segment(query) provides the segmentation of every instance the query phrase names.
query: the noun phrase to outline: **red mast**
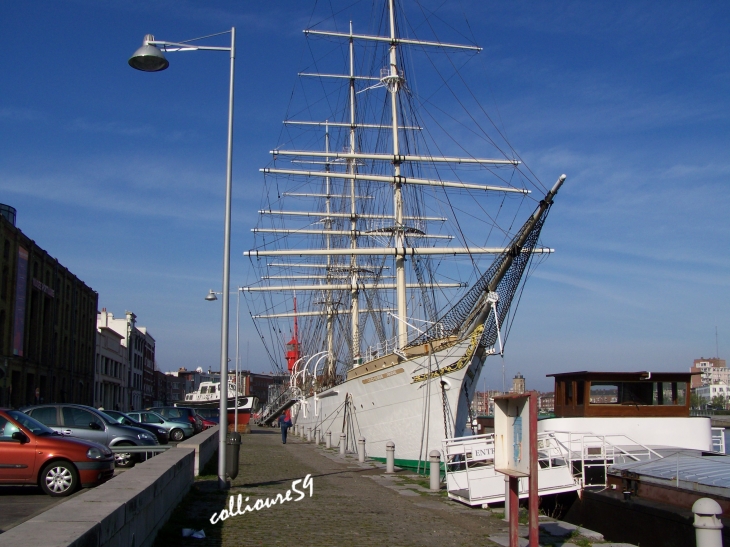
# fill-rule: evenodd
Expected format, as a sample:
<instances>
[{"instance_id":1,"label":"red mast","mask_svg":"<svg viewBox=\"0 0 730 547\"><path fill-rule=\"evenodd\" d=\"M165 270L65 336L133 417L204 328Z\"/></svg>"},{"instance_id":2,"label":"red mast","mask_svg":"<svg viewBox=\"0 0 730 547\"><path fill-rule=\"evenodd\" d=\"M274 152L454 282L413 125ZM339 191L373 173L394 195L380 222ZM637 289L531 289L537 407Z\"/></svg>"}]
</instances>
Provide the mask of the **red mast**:
<instances>
[{"instance_id":1,"label":"red mast","mask_svg":"<svg viewBox=\"0 0 730 547\"><path fill-rule=\"evenodd\" d=\"M286 356L288 369L290 373L294 365L300 357L300 352L298 338L297 308L296 297L295 295L293 300L294 308L294 330L293 337L287 345L286 343Z\"/></svg>"}]
</instances>

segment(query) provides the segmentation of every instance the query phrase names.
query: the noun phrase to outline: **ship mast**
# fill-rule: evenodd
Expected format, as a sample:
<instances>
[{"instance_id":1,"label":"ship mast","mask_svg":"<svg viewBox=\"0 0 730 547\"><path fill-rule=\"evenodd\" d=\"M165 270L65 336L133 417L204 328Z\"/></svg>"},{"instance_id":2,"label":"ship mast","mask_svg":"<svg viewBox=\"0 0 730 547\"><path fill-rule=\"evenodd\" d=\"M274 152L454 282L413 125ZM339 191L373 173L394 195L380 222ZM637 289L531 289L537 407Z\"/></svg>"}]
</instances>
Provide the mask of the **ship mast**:
<instances>
[{"instance_id":1,"label":"ship mast","mask_svg":"<svg viewBox=\"0 0 730 547\"><path fill-rule=\"evenodd\" d=\"M353 253L350 260L351 276L351 320L352 342L352 362L355 367L363 363L360 355L359 303L359 283L357 255ZM352 157L348 159L348 173L355 175L357 171L357 161L354 156L356 152L355 117L355 84L354 61L354 43L352 22L350 23L349 56L349 70L350 74L349 83L350 128L349 137L349 151ZM350 181L351 226L351 249L357 249L357 221L356 180L354 176Z\"/></svg>"},{"instance_id":2,"label":"ship mast","mask_svg":"<svg viewBox=\"0 0 730 547\"><path fill-rule=\"evenodd\" d=\"M399 117L398 108L398 95L401 85L401 80L397 63L397 44L395 30L394 0L389 0L389 11L390 33L391 40L389 74L385 82L389 90L391 102L392 144L394 158L400 157L398 126ZM407 319L407 306L405 260L405 256L398 256L395 261L396 265L396 300L398 324L397 328L398 332L397 345L398 349L404 348L408 342ZM401 168L401 161L395 160L393 164L395 184L393 197L394 201L394 214L395 248L405 248L403 217L402 183L400 178Z\"/></svg>"},{"instance_id":3,"label":"ship mast","mask_svg":"<svg viewBox=\"0 0 730 547\"><path fill-rule=\"evenodd\" d=\"M335 366L333 342L334 342L334 316L332 306L332 290L326 290L326 297L325 305L326 317L326 339L328 354L328 364L326 377L330 382L334 377L334 370ZM331 250L331 241L332 221L330 216L331 210L331 177L325 176L326 189L325 208L327 214L325 224L325 229L327 233L325 237L327 250ZM326 260L326 275L327 285L331 284L331 255L327 253ZM328 154L330 149L329 130L329 126L326 122L325 129L325 150ZM330 161L327 156L325 166L325 172L330 173Z\"/></svg>"},{"instance_id":4,"label":"ship mast","mask_svg":"<svg viewBox=\"0 0 730 547\"><path fill-rule=\"evenodd\" d=\"M387 0L389 32L385 35L355 35L351 21L348 33L308 29L305 35L348 40L348 70L343 73L300 73L300 77L314 77L333 82L346 82L346 102L342 120L285 120L286 124L303 127L323 127L325 131L324 151L275 149L271 151L274 158L308 165L324 164L323 169L272 166L260 170L268 175L324 181L324 193L284 193L292 197L325 198L321 210L259 210L260 217L272 219L272 227L256 227L253 233L276 234L276 238L320 236L319 245L292 248L265 245L243 253L250 258L282 257L283 263L270 263L266 267L303 268L325 268L325 275L305 275L295 271L283 276L269 275L260 278L264 283L241 288L246 292L270 292L311 291L324 295L324 302L317 302L319 309L309 309L293 316L322 317L326 320L327 382L335 382L337 362L346 360L346 355L339 355L342 339L334 331L341 327L336 316L350 314L350 357L352 366L358 366L375 355L372 347L363 355L361 346L366 334L367 320L359 321L360 313L374 314L391 312L398 324L396 340L385 340L382 329L377 333L381 343L377 352L399 352L408 345L410 319L407 298L408 290L416 288L448 289L465 287L463 283L435 281L407 283L406 260L410 257L503 254L505 247L431 246L428 242L434 240L452 240L454 236L436 232L425 227L448 220L414 211L407 215L404 200L404 186L427 187L444 191L451 190L493 192L525 195L530 191L510 185L494 185L443 179L438 174L439 166L468 165L485 168L518 167L519 160L470 157L438 156L407 149L404 132L422 130L406 124L407 117L399 100L406 88L403 67L399 66L399 45L478 52L480 47L398 37L396 27L396 0ZM387 47L387 67L382 68L379 75L355 74L355 43ZM357 111L357 94L377 89L386 89L385 110L390 106L390 117L370 123L357 118L370 113ZM359 299L361 291L389 291L395 290L395 310L377 306L366 292L368 304L361 309ZM372 129L391 134L392 144L389 150L359 149L359 138L365 144ZM389 201L391 188L393 211L369 209L363 201L378 195ZM395 283L383 282L382 263L390 259L395 263ZM334 128L347 142L340 148L332 151L329 132ZM292 317L291 311L267 312L253 319L274 319ZM346 302L340 308L335 290L350 297L349 310ZM429 170L409 169L407 165L425 165ZM273 224L277 221L298 223L293 227ZM296 257L305 260L304 264L288 261ZM371 269L370 262L380 262L380 268ZM280 284L271 284L274 279L288 280ZM388 235L389 242L382 244L383 235ZM537 248L532 253L551 251ZM314 343L321 347L321 338Z\"/></svg>"}]
</instances>

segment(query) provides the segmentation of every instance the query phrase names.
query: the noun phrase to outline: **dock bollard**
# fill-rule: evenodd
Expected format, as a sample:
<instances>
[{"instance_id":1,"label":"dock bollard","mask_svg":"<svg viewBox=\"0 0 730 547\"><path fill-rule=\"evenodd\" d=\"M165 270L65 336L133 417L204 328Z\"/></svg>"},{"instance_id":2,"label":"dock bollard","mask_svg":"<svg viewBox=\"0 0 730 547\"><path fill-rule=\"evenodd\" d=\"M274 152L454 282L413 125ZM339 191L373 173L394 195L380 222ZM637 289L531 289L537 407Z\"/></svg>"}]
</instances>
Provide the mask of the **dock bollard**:
<instances>
[{"instance_id":1,"label":"dock bollard","mask_svg":"<svg viewBox=\"0 0 730 547\"><path fill-rule=\"evenodd\" d=\"M386 473L390 474L394 473L394 460L395 444L391 441L386 442Z\"/></svg>"},{"instance_id":2,"label":"dock bollard","mask_svg":"<svg viewBox=\"0 0 730 547\"><path fill-rule=\"evenodd\" d=\"M440 452L437 450L433 450L429 453L430 465L430 490L435 491L440 491Z\"/></svg>"},{"instance_id":3,"label":"dock bollard","mask_svg":"<svg viewBox=\"0 0 730 547\"><path fill-rule=\"evenodd\" d=\"M322 433L321 429L317 429L316 432L316 443L318 446L322 444Z\"/></svg>"},{"instance_id":4,"label":"dock bollard","mask_svg":"<svg viewBox=\"0 0 730 547\"><path fill-rule=\"evenodd\" d=\"M365 438L361 436L358 440L358 458L359 462L364 463L365 461Z\"/></svg>"},{"instance_id":5,"label":"dock bollard","mask_svg":"<svg viewBox=\"0 0 730 547\"><path fill-rule=\"evenodd\" d=\"M709 498L700 498L692 505L692 511L694 514L694 523L697 547L722 547L722 531L723 525L718 517L723 512L721 506L715 501Z\"/></svg>"},{"instance_id":6,"label":"dock bollard","mask_svg":"<svg viewBox=\"0 0 730 547\"><path fill-rule=\"evenodd\" d=\"M331 431L327 431L325 436L326 438L326 440L325 445L327 449L330 449L331 447Z\"/></svg>"},{"instance_id":7,"label":"dock bollard","mask_svg":"<svg viewBox=\"0 0 730 547\"><path fill-rule=\"evenodd\" d=\"M307 428L307 432L306 437L307 442L311 442L312 438L312 428Z\"/></svg>"},{"instance_id":8,"label":"dock bollard","mask_svg":"<svg viewBox=\"0 0 730 547\"><path fill-rule=\"evenodd\" d=\"M341 432L340 436L339 451L340 455L345 455L346 453L346 434Z\"/></svg>"}]
</instances>

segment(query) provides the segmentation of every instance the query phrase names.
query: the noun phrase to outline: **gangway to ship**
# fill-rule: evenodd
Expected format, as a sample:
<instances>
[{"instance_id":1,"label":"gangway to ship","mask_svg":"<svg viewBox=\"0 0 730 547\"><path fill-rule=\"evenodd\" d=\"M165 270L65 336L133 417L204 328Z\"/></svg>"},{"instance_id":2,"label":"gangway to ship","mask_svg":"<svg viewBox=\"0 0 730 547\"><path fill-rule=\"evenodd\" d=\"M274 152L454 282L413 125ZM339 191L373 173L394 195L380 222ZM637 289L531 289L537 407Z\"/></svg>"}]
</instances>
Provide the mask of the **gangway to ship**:
<instances>
[{"instance_id":1,"label":"gangway to ship","mask_svg":"<svg viewBox=\"0 0 730 547\"><path fill-rule=\"evenodd\" d=\"M257 423L264 425L270 425L283 413L303 398L301 391L297 386L290 386L277 397L268 403L262 412Z\"/></svg>"},{"instance_id":2,"label":"gangway to ship","mask_svg":"<svg viewBox=\"0 0 730 547\"><path fill-rule=\"evenodd\" d=\"M659 453L622 435L597 435L586 433L551 431L538 434L538 483L539 495L555 494L581 490L587 487L606 487L606 469L612 464L663 458ZM494 469L494 433L443 440L443 450L448 494L450 498L472 506L504 502L505 490L504 475ZM519 480L519 497L528 498L528 479Z\"/></svg>"}]
</instances>

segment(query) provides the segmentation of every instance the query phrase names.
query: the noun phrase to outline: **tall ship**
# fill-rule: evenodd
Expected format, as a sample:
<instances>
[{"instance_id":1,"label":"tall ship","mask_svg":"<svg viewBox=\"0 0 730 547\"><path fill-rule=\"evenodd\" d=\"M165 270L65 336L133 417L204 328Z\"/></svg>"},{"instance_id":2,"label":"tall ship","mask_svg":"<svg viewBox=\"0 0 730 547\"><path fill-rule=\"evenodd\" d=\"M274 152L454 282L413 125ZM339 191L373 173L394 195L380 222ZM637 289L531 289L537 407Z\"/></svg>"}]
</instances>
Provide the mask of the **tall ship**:
<instances>
[{"instance_id":1,"label":"tall ship","mask_svg":"<svg viewBox=\"0 0 730 547\"><path fill-rule=\"evenodd\" d=\"M252 277L244 288L251 314L274 368L289 372L290 384L261 411L265 422L288 410L295 425L320 433L331 432L334 444L343 433L349 450L364 436L369 457L384 458L388 441L395 442L397 464L416 467L446 440L469 432L471 402L487 357L502 354L529 272L552 251L541 244L540 233L565 175L556 175L544 184L523 162L494 116L479 101L486 89L478 64L479 45L441 39L430 30L445 18L414 3L415 20L406 16L405 1L372 2L372 12L362 14L363 26L313 15L311 27L304 31L311 62L300 74L271 163L264 169L264 197L255 228L255 246L243 255L250 258ZM477 77L476 87L470 87L469 77Z\"/></svg>"}]
</instances>

